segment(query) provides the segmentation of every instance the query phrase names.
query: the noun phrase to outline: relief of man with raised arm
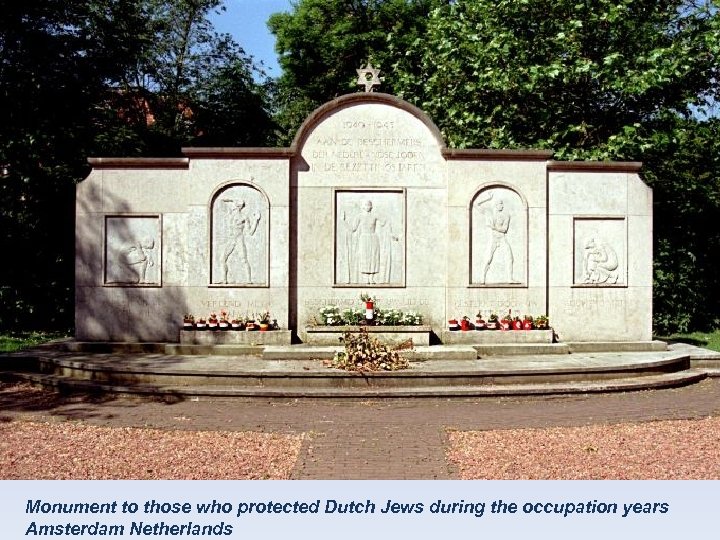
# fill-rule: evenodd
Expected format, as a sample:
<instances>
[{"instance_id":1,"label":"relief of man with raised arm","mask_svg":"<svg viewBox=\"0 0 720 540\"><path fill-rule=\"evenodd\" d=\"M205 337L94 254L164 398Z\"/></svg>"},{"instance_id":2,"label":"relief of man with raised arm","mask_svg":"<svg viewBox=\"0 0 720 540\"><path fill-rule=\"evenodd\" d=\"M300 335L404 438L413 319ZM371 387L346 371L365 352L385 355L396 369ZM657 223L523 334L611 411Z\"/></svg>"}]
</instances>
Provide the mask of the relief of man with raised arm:
<instances>
[{"instance_id":1,"label":"relief of man with raised arm","mask_svg":"<svg viewBox=\"0 0 720 540\"><path fill-rule=\"evenodd\" d=\"M513 275L514 259L512 248L507 239L507 235L510 227L511 220L511 216L505 209L505 205L502 199L495 200L494 209L484 205L493 200L493 192L489 194L476 203L480 212L484 217L486 226L488 227L490 234L487 244L486 252L483 260L481 284L485 284L487 280L487 274L493 263L497 263L496 255L499 250L504 250L506 253L505 273L507 277L507 283L517 283L514 279Z\"/></svg>"},{"instance_id":2,"label":"relief of man with raised arm","mask_svg":"<svg viewBox=\"0 0 720 540\"><path fill-rule=\"evenodd\" d=\"M226 206L226 223L228 227L228 236L224 246L221 258L222 264L222 278L221 283L229 283L230 266L229 262L234 253L237 258L239 265L243 269L246 279L245 283L253 283L252 269L249 261L245 237L255 235L261 216L258 211L249 216L244 200L224 199L222 201Z\"/></svg>"}]
</instances>

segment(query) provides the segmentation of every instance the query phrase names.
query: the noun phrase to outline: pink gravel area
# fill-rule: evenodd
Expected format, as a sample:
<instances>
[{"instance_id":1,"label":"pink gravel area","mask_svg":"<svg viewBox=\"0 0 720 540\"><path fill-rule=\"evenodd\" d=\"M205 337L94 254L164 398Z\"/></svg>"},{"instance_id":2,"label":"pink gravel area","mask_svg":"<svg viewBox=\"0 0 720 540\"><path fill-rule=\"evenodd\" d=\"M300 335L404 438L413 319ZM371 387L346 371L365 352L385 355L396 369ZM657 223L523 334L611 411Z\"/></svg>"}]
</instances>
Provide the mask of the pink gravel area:
<instances>
[{"instance_id":1,"label":"pink gravel area","mask_svg":"<svg viewBox=\"0 0 720 540\"><path fill-rule=\"evenodd\" d=\"M720 479L720 418L711 417L706 419L661 421L633 424L603 425L541 429L515 429L491 431L453 431L449 433L448 460L457 467L461 479L617 479L621 480L664 479Z\"/></svg>"},{"instance_id":2,"label":"pink gravel area","mask_svg":"<svg viewBox=\"0 0 720 540\"><path fill-rule=\"evenodd\" d=\"M247 432L162 430L141 428L99 427L70 422L62 423L42 423L15 421L0 424L0 479L211 479L288 479L297 460L303 436Z\"/></svg>"}]
</instances>

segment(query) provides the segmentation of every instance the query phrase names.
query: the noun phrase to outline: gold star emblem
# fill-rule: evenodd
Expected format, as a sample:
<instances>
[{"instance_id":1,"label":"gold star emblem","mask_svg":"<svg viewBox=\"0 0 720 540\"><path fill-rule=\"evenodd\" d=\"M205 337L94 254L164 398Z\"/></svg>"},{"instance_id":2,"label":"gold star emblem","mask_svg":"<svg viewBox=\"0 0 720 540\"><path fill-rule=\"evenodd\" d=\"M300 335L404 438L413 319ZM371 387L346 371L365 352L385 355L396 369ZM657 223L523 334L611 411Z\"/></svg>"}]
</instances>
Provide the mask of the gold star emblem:
<instances>
[{"instance_id":1,"label":"gold star emblem","mask_svg":"<svg viewBox=\"0 0 720 540\"><path fill-rule=\"evenodd\" d=\"M358 75L357 84L365 87L365 92L370 92L374 91L374 86L380 85L384 78L379 77L380 70L375 68L368 62L365 68L355 69Z\"/></svg>"}]
</instances>

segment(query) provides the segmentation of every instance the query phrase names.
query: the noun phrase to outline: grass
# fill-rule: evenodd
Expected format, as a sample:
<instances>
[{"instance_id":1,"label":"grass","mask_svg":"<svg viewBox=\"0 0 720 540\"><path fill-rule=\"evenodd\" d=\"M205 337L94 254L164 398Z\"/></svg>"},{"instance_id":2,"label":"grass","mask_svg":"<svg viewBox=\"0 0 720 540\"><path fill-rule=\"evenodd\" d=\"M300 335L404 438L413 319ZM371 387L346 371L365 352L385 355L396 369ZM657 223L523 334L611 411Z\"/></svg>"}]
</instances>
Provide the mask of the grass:
<instances>
[{"instance_id":1,"label":"grass","mask_svg":"<svg viewBox=\"0 0 720 540\"><path fill-rule=\"evenodd\" d=\"M0 352L13 352L56 339L67 337L66 335L61 333L39 332L19 332L17 333L0 334Z\"/></svg>"},{"instance_id":2,"label":"grass","mask_svg":"<svg viewBox=\"0 0 720 540\"><path fill-rule=\"evenodd\" d=\"M681 334L675 334L668 336L658 336L657 338L664 341L687 343L720 352L720 329L717 329L711 332L696 332Z\"/></svg>"}]
</instances>

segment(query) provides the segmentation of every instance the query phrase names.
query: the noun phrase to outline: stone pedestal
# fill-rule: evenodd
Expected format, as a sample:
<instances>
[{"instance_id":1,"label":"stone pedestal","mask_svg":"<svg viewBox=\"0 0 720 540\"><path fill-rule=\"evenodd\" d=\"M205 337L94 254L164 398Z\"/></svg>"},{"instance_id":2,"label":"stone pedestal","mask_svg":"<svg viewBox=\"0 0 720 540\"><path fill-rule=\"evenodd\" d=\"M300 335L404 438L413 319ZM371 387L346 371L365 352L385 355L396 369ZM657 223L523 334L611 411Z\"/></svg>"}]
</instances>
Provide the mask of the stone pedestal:
<instances>
[{"instance_id":1,"label":"stone pedestal","mask_svg":"<svg viewBox=\"0 0 720 540\"><path fill-rule=\"evenodd\" d=\"M354 333L358 333L363 329L367 330L371 336L377 338L383 343L395 345L405 342L409 339L412 339L414 345L429 345L431 328L430 326L307 326L305 330L307 337L307 343L315 345L339 345L339 339L347 332Z\"/></svg>"},{"instance_id":2,"label":"stone pedestal","mask_svg":"<svg viewBox=\"0 0 720 540\"><path fill-rule=\"evenodd\" d=\"M443 331L440 336L443 344L529 344L552 343L553 337L553 330L510 330L506 331L498 330L470 330L468 331Z\"/></svg>"},{"instance_id":3,"label":"stone pedestal","mask_svg":"<svg viewBox=\"0 0 720 540\"><path fill-rule=\"evenodd\" d=\"M184 345L289 345L291 342L291 332L288 330L254 331L212 330L180 330L180 343Z\"/></svg>"}]
</instances>

